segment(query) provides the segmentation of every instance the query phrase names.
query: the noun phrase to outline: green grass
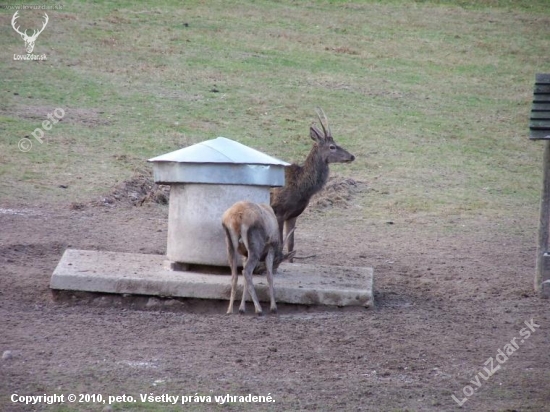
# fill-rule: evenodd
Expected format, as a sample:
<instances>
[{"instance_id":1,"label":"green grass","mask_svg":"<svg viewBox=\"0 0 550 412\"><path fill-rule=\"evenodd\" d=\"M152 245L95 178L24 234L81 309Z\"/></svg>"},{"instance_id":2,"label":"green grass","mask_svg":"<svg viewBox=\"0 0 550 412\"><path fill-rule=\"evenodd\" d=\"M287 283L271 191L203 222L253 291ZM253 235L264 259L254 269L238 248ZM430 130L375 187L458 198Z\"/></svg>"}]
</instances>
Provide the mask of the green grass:
<instances>
[{"instance_id":1,"label":"green grass","mask_svg":"<svg viewBox=\"0 0 550 412\"><path fill-rule=\"evenodd\" d=\"M9 26L13 10L0 9L0 194L2 202L51 203L88 200L147 166L145 159L217 136L228 137L288 161L303 161L311 145L307 132L317 106L323 107L329 117L336 140L356 155L354 164L334 166L334 172L368 182L372 189L357 200L366 218L404 218L420 214L436 216L469 215L501 216L520 212L534 214L538 206L542 144L528 141L528 119L535 72L550 72L545 52L550 44L550 12L545 1L471 0L393 1L312 1L190 2L158 1L153 5L131 2L64 2L63 10L50 10L50 22L36 42L35 53L47 53L47 62L13 61L12 54L23 54L23 42ZM47 132L44 145L35 141L27 154L18 150L18 141L32 132L56 106L68 112L66 118ZM20 22L40 22L41 11L22 11Z\"/></svg>"}]
</instances>

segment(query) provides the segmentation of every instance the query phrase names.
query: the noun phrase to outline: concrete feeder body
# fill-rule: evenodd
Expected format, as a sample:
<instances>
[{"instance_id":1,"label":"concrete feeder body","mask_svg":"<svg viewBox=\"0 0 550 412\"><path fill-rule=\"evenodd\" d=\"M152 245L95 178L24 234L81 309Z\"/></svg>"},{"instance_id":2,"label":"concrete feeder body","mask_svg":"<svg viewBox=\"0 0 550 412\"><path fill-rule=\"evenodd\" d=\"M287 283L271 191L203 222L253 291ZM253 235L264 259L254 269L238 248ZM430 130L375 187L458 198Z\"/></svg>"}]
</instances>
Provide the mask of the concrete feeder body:
<instances>
[{"instance_id":1,"label":"concrete feeder body","mask_svg":"<svg viewBox=\"0 0 550 412\"><path fill-rule=\"evenodd\" d=\"M289 164L228 139L221 137L172 152L152 159L155 182L171 186L170 195L167 249L167 260L180 263L224 266L228 266L225 236L221 224L221 215L232 205L241 199L259 203L269 203L269 191L271 187L284 185L284 167Z\"/></svg>"},{"instance_id":2,"label":"concrete feeder body","mask_svg":"<svg viewBox=\"0 0 550 412\"><path fill-rule=\"evenodd\" d=\"M170 197L167 254L168 261L223 266L228 266L227 252L224 234L221 223L221 216L231 205L240 200L246 199L258 203L269 203L269 190L261 186L232 185L194 184L175 184L171 186Z\"/></svg>"}]
</instances>

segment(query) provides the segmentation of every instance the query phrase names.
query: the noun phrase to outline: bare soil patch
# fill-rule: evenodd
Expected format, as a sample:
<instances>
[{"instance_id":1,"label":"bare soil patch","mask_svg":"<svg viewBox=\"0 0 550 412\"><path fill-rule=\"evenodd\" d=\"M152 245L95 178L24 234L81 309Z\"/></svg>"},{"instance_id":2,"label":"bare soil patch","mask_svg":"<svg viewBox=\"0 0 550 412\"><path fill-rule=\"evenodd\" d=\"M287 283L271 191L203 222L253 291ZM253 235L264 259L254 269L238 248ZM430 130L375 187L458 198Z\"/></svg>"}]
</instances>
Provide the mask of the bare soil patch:
<instances>
[{"instance_id":1,"label":"bare soil patch","mask_svg":"<svg viewBox=\"0 0 550 412\"><path fill-rule=\"evenodd\" d=\"M367 190L367 186L366 182L358 181L351 178L345 178L337 176L331 176L324 189L312 198L309 205L310 209L319 210L335 207L345 208L349 207L354 198L359 194L364 192Z\"/></svg>"},{"instance_id":2,"label":"bare soil patch","mask_svg":"<svg viewBox=\"0 0 550 412\"><path fill-rule=\"evenodd\" d=\"M62 117L59 121L69 123L83 125L89 127L94 127L100 125L108 125L112 122L106 117L105 112L97 109L71 108L64 107L63 110L64 113ZM48 114L52 114L56 119L54 112L58 107L50 106L20 105L12 109L8 109L4 111L5 114L32 121L40 124L47 119ZM33 96L26 96L30 98Z\"/></svg>"},{"instance_id":3,"label":"bare soil patch","mask_svg":"<svg viewBox=\"0 0 550 412\"><path fill-rule=\"evenodd\" d=\"M151 200L156 190L144 175L113 189L111 208L93 201L78 209L68 205L0 205L0 316L3 324L0 336L0 352L11 351L0 363L0 410L5 411L30 410L9 401L10 394L74 393L129 394L137 397L139 393L273 395L275 404L233 404L229 410L396 411L550 411L550 322L549 301L538 299L532 291L535 223L517 218L495 222L480 218L464 218L451 231L439 220L424 218L422 224L396 222L392 225L370 220L311 213L300 218L295 242L300 255L317 255L307 263L374 267L376 307L372 309L335 309L282 306L279 316L225 316L226 302L74 293L51 294L48 281L65 248L165 254L167 207ZM485 362L519 334L531 318L539 326L492 376L482 382L460 409L451 396L464 399L463 389L481 372ZM311 206L315 208L341 208L353 203L354 194L367 188L363 183L335 178ZM82 404L67 410L101 410L104 405ZM199 410L217 410L214 405L193 405ZM58 410L54 406L38 405L32 410ZM117 410L136 410L120 406ZM502 230L517 227L522 230Z\"/></svg>"},{"instance_id":4,"label":"bare soil patch","mask_svg":"<svg viewBox=\"0 0 550 412\"><path fill-rule=\"evenodd\" d=\"M146 173L138 173L132 178L119 184L109 193L97 200L94 200L90 203L95 206L111 206L124 205L141 206L145 203L155 203L163 205L167 205L169 201L170 187L167 185L159 185L154 182L152 176ZM83 205L75 203L74 208L81 208Z\"/></svg>"}]
</instances>

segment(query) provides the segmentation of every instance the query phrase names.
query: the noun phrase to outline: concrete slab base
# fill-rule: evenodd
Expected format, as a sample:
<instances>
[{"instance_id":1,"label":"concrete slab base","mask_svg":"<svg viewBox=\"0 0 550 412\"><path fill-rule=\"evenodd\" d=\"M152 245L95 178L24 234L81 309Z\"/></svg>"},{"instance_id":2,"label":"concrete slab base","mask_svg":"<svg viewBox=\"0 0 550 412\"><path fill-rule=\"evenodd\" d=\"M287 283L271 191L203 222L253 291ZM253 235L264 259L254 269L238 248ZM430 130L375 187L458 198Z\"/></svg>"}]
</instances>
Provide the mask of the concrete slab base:
<instances>
[{"instance_id":1,"label":"concrete slab base","mask_svg":"<svg viewBox=\"0 0 550 412\"><path fill-rule=\"evenodd\" d=\"M228 300L230 295L230 275L200 273L196 271L174 271L166 268L166 257L162 255L137 254L67 249L63 255L52 276L50 285L51 289L126 294ZM285 263L280 266L274 281L277 302L308 305L354 306L373 306L373 269L366 267L349 267ZM254 282L259 300L269 302L268 288L266 277L254 275ZM239 275L239 290L236 297L240 298L242 291L243 277Z\"/></svg>"}]
</instances>

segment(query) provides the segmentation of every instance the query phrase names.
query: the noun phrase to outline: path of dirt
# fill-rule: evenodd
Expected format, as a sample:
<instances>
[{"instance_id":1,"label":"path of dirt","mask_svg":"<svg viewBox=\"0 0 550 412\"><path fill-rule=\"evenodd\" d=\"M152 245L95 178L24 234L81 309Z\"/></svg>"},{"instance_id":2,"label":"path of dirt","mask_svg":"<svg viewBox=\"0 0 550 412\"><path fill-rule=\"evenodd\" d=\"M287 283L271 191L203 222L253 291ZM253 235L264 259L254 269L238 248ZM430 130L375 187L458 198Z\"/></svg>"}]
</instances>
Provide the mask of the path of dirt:
<instances>
[{"instance_id":1,"label":"path of dirt","mask_svg":"<svg viewBox=\"0 0 550 412\"><path fill-rule=\"evenodd\" d=\"M50 277L65 248L160 254L165 253L167 207L142 195L140 184L127 184L137 195L137 201L125 199L126 192L117 187L105 203L94 199L87 204L52 206L0 204L0 313L0 351L6 359L0 360L0 410L59 410L42 404L27 408L9 401L13 393L24 395L83 393L109 395L169 394L174 395L271 395L276 403L254 404L236 403L229 408L195 403L192 410L357 411L550 411L550 301L537 298L532 290L535 247L534 222L493 222L480 219L462 219L459 224L424 218L422 223L396 224L322 213L327 208L344 208L354 200L354 191L367 190L365 183L335 181L334 190L339 200L326 193L298 222L296 244L300 255L317 255L304 263L375 267L375 309L328 309L282 306L278 316L224 316L226 303L85 294L65 294L54 299L48 286ZM515 337L519 348L485 381L484 363ZM104 404L82 403L70 410L102 411ZM531 318L539 327L527 338L519 333ZM473 392L467 398L462 391L468 384ZM459 408L452 395L466 402ZM519 230L502 230L505 225Z\"/></svg>"}]
</instances>

